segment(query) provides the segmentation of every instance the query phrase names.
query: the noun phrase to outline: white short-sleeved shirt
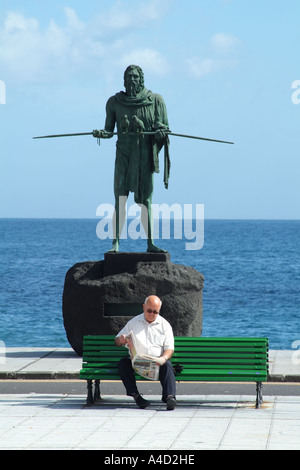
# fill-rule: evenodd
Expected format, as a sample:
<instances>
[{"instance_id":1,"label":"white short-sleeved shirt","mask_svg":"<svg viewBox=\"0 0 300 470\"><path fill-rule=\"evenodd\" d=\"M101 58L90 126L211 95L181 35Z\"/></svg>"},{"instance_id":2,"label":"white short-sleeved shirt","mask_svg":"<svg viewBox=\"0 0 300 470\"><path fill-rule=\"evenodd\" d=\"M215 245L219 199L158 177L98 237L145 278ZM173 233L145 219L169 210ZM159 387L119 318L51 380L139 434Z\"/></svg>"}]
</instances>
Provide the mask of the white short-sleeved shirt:
<instances>
[{"instance_id":1,"label":"white short-sleeved shirt","mask_svg":"<svg viewBox=\"0 0 300 470\"><path fill-rule=\"evenodd\" d=\"M117 337L123 334L127 336L132 330L138 343L138 346L142 353L157 357L161 356L165 350L169 349L174 350L174 337L172 328L169 322L158 314L157 318L152 323L148 323L144 316L144 312L131 319L118 334Z\"/></svg>"}]
</instances>

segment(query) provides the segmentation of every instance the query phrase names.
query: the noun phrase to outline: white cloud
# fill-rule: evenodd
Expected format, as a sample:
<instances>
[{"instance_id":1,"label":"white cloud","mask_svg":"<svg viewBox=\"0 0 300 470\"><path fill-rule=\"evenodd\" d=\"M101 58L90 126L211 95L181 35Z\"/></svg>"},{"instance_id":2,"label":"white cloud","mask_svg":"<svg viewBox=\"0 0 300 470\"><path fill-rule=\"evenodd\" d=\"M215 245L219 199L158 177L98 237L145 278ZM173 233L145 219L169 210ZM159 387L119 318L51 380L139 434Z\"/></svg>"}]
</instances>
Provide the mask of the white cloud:
<instances>
[{"instance_id":1,"label":"white cloud","mask_svg":"<svg viewBox=\"0 0 300 470\"><path fill-rule=\"evenodd\" d=\"M44 29L36 18L29 18L19 13L12 11L7 13L4 19L0 24L0 69L4 71L3 78L22 83L27 82L47 82L55 80L63 80L73 74L84 76L91 73L99 76L113 67L119 68L131 59L139 62L157 74L165 73L167 69L166 61L158 51L153 48L146 47L147 41L136 48L135 31L142 31L142 26L152 22L162 15L171 0L166 0L165 6L161 8L159 0L152 0L148 2L136 2L129 10L123 2L115 2L110 10L100 16L95 15L88 22L83 22L78 16L75 10L69 7L64 7L65 17L65 24L59 25L52 19Z\"/></svg>"},{"instance_id":2,"label":"white cloud","mask_svg":"<svg viewBox=\"0 0 300 470\"><path fill-rule=\"evenodd\" d=\"M236 52L236 51L239 47L240 43L239 39L234 36L230 34L218 33L216 33L211 39L211 44L214 51L221 54L226 54Z\"/></svg>"},{"instance_id":3,"label":"white cloud","mask_svg":"<svg viewBox=\"0 0 300 470\"><path fill-rule=\"evenodd\" d=\"M68 28L72 31L82 31L84 28L85 30L85 25L78 17L76 13L73 9L69 7L66 7L64 8L67 20L67 28Z\"/></svg>"},{"instance_id":4,"label":"white cloud","mask_svg":"<svg viewBox=\"0 0 300 470\"><path fill-rule=\"evenodd\" d=\"M69 16L66 28L61 28L52 20L46 30L42 31L37 20L33 18L26 18L19 13L9 12L0 28L0 63L1 67L10 78L19 81L32 81L37 82L48 78L62 70L68 62L70 63L70 58L74 42L72 39L73 35L74 25L70 20L70 11L65 13Z\"/></svg>"},{"instance_id":5,"label":"white cloud","mask_svg":"<svg viewBox=\"0 0 300 470\"><path fill-rule=\"evenodd\" d=\"M94 23L98 26L104 35L108 31L113 32L144 28L148 24L162 17L168 10L174 0L164 0L163 2L160 0L149 0L143 1L139 0L130 5L126 4L124 9L124 2L119 0L113 3L109 11L95 16Z\"/></svg>"},{"instance_id":6,"label":"white cloud","mask_svg":"<svg viewBox=\"0 0 300 470\"><path fill-rule=\"evenodd\" d=\"M27 31L28 29L32 31L36 31L38 28L38 22L34 19L31 18L29 19L24 18L21 14L16 13L12 12L9 12L4 22L4 32L8 34L19 33L23 31Z\"/></svg>"},{"instance_id":7,"label":"white cloud","mask_svg":"<svg viewBox=\"0 0 300 470\"><path fill-rule=\"evenodd\" d=\"M186 60L189 66L190 72L195 78L200 78L213 72L220 68L220 62L216 60L210 58L206 58L202 59L200 58L194 57Z\"/></svg>"},{"instance_id":8,"label":"white cloud","mask_svg":"<svg viewBox=\"0 0 300 470\"><path fill-rule=\"evenodd\" d=\"M122 66L125 67L131 64L136 64L142 67L146 71L150 71L158 75L164 75L168 72L169 68L168 62L166 58L164 58L162 54L157 51L153 49L147 48L142 49L135 49L129 53L125 53L122 58L121 61Z\"/></svg>"},{"instance_id":9,"label":"white cloud","mask_svg":"<svg viewBox=\"0 0 300 470\"><path fill-rule=\"evenodd\" d=\"M21 73L25 78L37 74L37 66L42 58L40 47L37 51L37 46L41 41L41 36L38 22L34 19L28 19L17 13L11 12L7 14L7 16L0 30L0 64L5 74L10 74L18 76Z\"/></svg>"},{"instance_id":10,"label":"white cloud","mask_svg":"<svg viewBox=\"0 0 300 470\"><path fill-rule=\"evenodd\" d=\"M237 64L237 53L240 48L240 40L232 35L221 33L215 33L210 39L206 57L194 56L187 59L190 74L199 80L202 77L213 73L219 70L234 66Z\"/></svg>"}]
</instances>

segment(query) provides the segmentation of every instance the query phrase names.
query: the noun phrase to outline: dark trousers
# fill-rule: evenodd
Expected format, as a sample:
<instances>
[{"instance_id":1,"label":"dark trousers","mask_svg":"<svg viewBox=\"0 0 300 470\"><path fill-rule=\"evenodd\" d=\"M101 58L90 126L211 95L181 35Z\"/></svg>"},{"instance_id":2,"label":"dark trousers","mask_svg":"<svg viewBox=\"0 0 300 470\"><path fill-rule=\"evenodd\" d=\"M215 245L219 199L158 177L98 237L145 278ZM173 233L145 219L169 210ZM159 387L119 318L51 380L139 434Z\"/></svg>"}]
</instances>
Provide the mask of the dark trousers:
<instances>
[{"instance_id":1,"label":"dark trousers","mask_svg":"<svg viewBox=\"0 0 300 470\"><path fill-rule=\"evenodd\" d=\"M132 396L134 394L139 393L137 388L134 370L133 371L131 360L129 357L124 357L119 361L118 365L119 373L126 390L128 396ZM171 362L167 361L164 365L160 366L159 377L160 382L162 386L162 400L165 401L168 395L176 396L176 386L175 377Z\"/></svg>"}]
</instances>

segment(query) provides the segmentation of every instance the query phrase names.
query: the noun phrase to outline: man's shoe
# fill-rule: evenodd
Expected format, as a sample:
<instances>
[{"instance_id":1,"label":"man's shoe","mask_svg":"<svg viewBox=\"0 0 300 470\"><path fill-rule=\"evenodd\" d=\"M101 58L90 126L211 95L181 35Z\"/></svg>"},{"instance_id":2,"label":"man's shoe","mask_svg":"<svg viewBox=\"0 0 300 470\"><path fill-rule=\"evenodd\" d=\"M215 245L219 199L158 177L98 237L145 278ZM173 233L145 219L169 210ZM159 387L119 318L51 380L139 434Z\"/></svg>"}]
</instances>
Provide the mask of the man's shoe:
<instances>
[{"instance_id":1,"label":"man's shoe","mask_svg":"<svg viewBox=\"0 0 300 470\"><path fill-rule=\"evenodd\" d=\"M139 394L135 394L133 397L136 403L139 407L139 408L144 409L151 404L150 403L150 402L146 400Z\"/></svg>"},{"instance_id":2,"label":"man's shoe","mask_svg":"<svg viewBox=\"0 0 300 470\"><path fill-rule=\"evenodd\" d=\"M177 403L175 397L171 395L170 394L167 398L167 410L174 410L176 406Z\"/></svg>"}]
</instances>

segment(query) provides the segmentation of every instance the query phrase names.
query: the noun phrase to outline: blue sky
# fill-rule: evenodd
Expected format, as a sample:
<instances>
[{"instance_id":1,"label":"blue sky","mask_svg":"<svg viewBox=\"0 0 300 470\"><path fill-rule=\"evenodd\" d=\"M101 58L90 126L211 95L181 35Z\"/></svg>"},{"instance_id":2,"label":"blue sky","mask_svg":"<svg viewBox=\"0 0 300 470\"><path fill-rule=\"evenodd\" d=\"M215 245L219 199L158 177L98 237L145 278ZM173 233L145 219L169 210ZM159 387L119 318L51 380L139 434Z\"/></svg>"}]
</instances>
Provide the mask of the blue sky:
<instances>
[{"instance_id":1,"label":"blue sky","mask_svg":"<svg viewBox=\"0 0 300 470\"><path fill-rule=\"evenodd\" d=\"M0 202L0 217L95 217L99 204L114 202L113 181L115 141L102 141L100 148L92 137L33 140L36 135L90 131L104 126L106 101L113 94L123 89L123 72L127 65L135 63L143 67L146 87L162 95L167 105L170 127L173 132L234 141L234 146L171 137L171 177L168 191L163 186L163 172L155 176L154 203L204 204L205 218L262 219L300 219L300 213L300 107L297 90L291 87L300 77L299 55L300 33L299 22L300 0L141 0L50 0L0 0L0 139L1 147Z\"/></svg>"}]
</instances>

